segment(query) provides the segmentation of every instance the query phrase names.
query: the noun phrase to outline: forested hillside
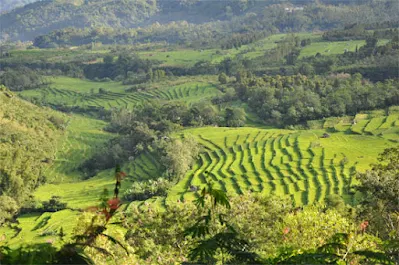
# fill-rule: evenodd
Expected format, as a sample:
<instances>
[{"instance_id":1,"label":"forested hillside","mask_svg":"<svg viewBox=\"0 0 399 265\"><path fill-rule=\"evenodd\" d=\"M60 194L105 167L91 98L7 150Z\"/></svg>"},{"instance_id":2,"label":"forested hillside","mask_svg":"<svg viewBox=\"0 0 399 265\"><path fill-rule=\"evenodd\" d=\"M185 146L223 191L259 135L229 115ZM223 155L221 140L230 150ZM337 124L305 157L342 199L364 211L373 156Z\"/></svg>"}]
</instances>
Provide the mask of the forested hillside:
<instances>
[{"instance_id":1,"label":"forested hillside","mask_svg":"<svg viewBox=\"0 0 399 265\"><path fill-rule=\"evenodd\" d=\"M29 40L38 34L61 28L74 27L80 28L84 27L107 26L119 28L130 27L142 21L156 13L157 9L155 1L134 1L130 0L120 1L97 0L93 1L85 1L81 0L71 1L53 0L55 1L41 1L34 3L28 7L23 9L16 9L15 11L1 15L0 17L3 39L5 35L13 39L20 38L23 40Z\"/></svg>"},{"instance_id":2,"label":"forested hillside","mask_svg":"<svg viewBox=\"0 0 399 265\"><path fill-rule=\"evenodd\" d=\"M66 119L62 114L49 110L45 110L21 100L13 93L8 90L3 86L0 86L0 166L0 224L13 216L26 201L30 199L31 193L40 185L44 184L47 181L43 174L44 170L52 164L55 157L57 140L66 126Z\"/></svg>"},{"instance_id":3,"label":"forested hillside","mask_svg":"<svg viewBox=\"0 0 399 265\"><path fill-rule=\"evenodd\" d=\"M17 7L21 7L27 4L32 3L37 1L39 0L2 0L2 1L0 5L0 14L7 11L11 11L13 9Z\"/></svg>"},{"instance_id":4,"label":"forested hillside","mask_svg":"<svg viewBox=\"0 0 399 265\"><path fill-rule=\"evenodd\" d=\"M116 42L131 43L132 41L169 40L184 42L187 38L206 42L215 37L220 38L225 37L232 32L238 33L264 30L276 32L325 29L353 23L372 23L398 19L394 0L377 1L373 0L363 1L358 6L356 1L295 1L275 0L271 1L235 0L226 5L226 1L184 1L180 0L170 1L157 0L149 1L141 1L126 0L117 2L101 0L81 1L63 1L56 0L37 2L24 9L18 9L10 13L1 15L0 19L2 39L10 39L33 40L36 36L46 34L55 30L61 30L72 27L85 30L76 36L72 34L71 38L78 38L74 45L92 41ZM59 37L62 42L68 33L68 29L66 34L57 32L56 44ZM203 24L200 28L195 27L199 24ZM225 24L226 20L233 22ZM176 26L173 22L179 22Z\"/></svg>"}]
</instances>

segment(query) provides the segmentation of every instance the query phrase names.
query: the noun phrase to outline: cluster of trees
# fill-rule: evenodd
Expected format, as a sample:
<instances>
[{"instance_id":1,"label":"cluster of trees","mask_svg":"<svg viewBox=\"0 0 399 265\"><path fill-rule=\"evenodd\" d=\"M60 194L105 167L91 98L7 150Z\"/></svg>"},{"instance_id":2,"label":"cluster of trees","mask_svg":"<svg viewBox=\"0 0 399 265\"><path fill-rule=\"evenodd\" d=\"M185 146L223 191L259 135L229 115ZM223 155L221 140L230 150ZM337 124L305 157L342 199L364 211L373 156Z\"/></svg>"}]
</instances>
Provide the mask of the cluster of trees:
<instances>
[{"instance_id":1,"label":"cluster of trees","mask_svg":"<svg viewBox=\"0 0 399 265\"><path fill-rule=\"evenodd\" d=\"M140 80L140 76L144 76L144 82L148 73L152 70L152 66L158 62L148 60L144 60L140 58L134 54L123 53L118 56L116 61L112 55L108 55L104 57L103 63L99 63L88 65L84 67L84 76L89 79L93 79L96 78L101 79L106 78L123 80L132 79L136 79Z\"/></svg>"},{"instance_id":2,"label":"cluster of trees","mask_svg":"<svg viewBox=\"0 0 399 265\"><path fill-rule=\"evenodd\" d=\"M372 36L378 38L391 39L398 35L398 22L392 22L390 21L385 23L377 23L373 25L363 24L357 24L357 23L350 25L346 26L342 29L335 29L327 31L323 34L323 39L329 41L341 41L354 40L365 39ZM374 31L370 30L374 29Z\"/></svg>"},{"instance_id":3,"label":"cluster of trees","mask_svg":"<svg viewBox=\"0 0 399 265\"><path fill-rule=\"evenodd\" d=\"M387 80L384 82L372 83L362 78L361 74L356 74L352 76L346 75L339 75L325 78L318 76L311 78L302 75L286 76L265 76L261 78L255 77L250 73L242 72L237 75L237 81L235 86L238 97L244 101L264 120L273 124L290 125L304 122L308 120L319 119L325 117L333 116L354 115L360 111L386 107L399 104L398 100L399 90L398 82L394 80Z\"/></svg>"},{"instance_id":4,"label":"cluster of trees","mask_svg":"<svg viewBox=\"0 0 399 265\"><path fill-rule=\"evenodd\" d=\"M171 139L164 137L163 139L155 142L153 146L156 150L153 154L153 156L158 158L164 170L163 174L165 177L134 182L131 187L125 191L124 198L129 201L143 201L155 196L166 196L168 190L180 180L191 168L198 156L200 151L200 147L196 140L192 137L185 137L181 139L177 138L171 138Z\"/></svg>"},{"instance_id":5,"label":"cluster of trees","mask_svg":"<svg viewBox=\"0 0 399 265\"><path fill-rule=\"evenodd\" d=\"M357 47L355 51L347 51L343 50L342 54L336 55L327 54L323 55L319 52L315 53L314 55L300 58L301 48L309 43L309 39L300 39L298 36L290 35L278 42L276 47L268 51L262 56L253 59L249 59L239 55L234 58L227 58L220 63L218 67L218 72L223 72L230 76L236 75L239 71L249 70L259 76L264 74L273 75L282 75L286 76L298 73L311 77L315 74L322 75L345 72L353 74L360 73L365 77L375 82L396 78L399 67L395 59L399 54L398 36L394 36L384 45L379 45L379 39L373 36L367 37L365 46Z\"/></svg>"},{"instance_id":6,"label":"cluster of trees","mask_svg":"<svg viewBox=\"0 0 399 265\"><path fill-rule=\"evenodd\" d=\"M66 124L64 117L50 110L43 110L30 104L18 99L8 90L4 86L0 86L0 158L0 225L6 220L12 218L19 208L28 202L33 191L39 186L46 182L46 178L44 171L52 162L56 148L56 141L61 133L59 128L65 128Z\"/></svg>"},{"instance_id":7,"label":"cluster of trees","mask_svg":"<svg viewBox=\"0 0 399 265\"><path fill-rule=\"evenodd\" d=\"M126 52L122 52L118 54L108 55L103 58L103 62L88 64L84 64L83 61L77 62L60 62L56 63L46 62L29 62L9 63L5 62L2 66L4 67L0 75L0 83L6 86L13 91L20 91L29 89L33 89L45 86L51 83L49 78L45 76L64 75L79 78L85 78L95 80L115 80L122 81L126 84L138 84L150 81L159 81L166 77L166 71L159 69L153 69L159 62L152 60L144 60L140 58L135 54L130 54Z\"/></svg>"},{"instance_id":8,"label":"cluster of trees","mask_svg":"<svg viewBox=\"0 0 399 265\"><path fill-rule=\"evenodd\" d=\"M235 48L237 49L244 45L250 44L256 41L265 37L267 35L263 32L254 32L252 33L234 34L225 40L221 40L222 44L221 45L221 49L230 49Z\"/></svg>"},{"instance_id":9,"label":"cluster of trees","mask_svg":"<svg viewBox=\"0 0 399 265\"><path fill-rule=\"evenodd\" d=\"M185 103L181 102L172 102L164 103L156 101L150 101L134 108L133 110L123 109L112 111L109 126L105 129L121 136L112 140L83 165L83 169L90 175L96 174L96 170L100 170L113 167L117 163L125 161L130 157L136 157L143 152L151 152L161 161L162 161L169 176L181 176L187 171L192 162L189 155L184 150L188 150L191 154L195 154L196 146L187 139L182 142L169 139L169 135L173 132L184 127L214 125L234 127L244 126L247 115L243 109L236 107L229 107L222 111L218 111L214 105L208 102L200 102L189 106Z\"/></svg>"},{"instance_id":10,"label":"cluster of trees","mask_svg":"<svg viewBox=\"0 0 399 265\"><path fill-rule=\"evenodd\" d=\"M19 67L17 68L5 68L3 72L0 73L0 84L4 85L13 91L20 91L24 90L33 89L49 84L49 81L41 75L38 71L25 67Z\"/></svg>"}]
</instances>

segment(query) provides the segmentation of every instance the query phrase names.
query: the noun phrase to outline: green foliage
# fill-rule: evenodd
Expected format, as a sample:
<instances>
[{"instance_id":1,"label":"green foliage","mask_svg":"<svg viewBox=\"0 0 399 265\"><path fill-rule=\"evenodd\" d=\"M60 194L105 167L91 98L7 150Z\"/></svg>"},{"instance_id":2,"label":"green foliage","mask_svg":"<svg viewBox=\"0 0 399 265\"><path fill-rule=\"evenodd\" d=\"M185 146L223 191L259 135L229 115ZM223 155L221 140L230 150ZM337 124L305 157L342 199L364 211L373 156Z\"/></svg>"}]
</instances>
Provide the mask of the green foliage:
<instances>
[{"instance_id":1,"label":"green foliage","mask_svg":"<svg viewBox=\"0 0 399 265\"><path fill-rule=\"evenodd\" d=\"M37 88L48 84L48 81L41 75L36 71L34 71L26 67L21 67L16 69L12 69L6 68L4 72L0 74L0 84L4 85L13 91L19 91Z\"/></svg>"},{"instance_id":2,"label":"green foliage","mask_svg":"<svg viewBox=\"0 0 399 265\"><path fill-rule=\"evenodd\" d=\"M356 189L362 192L364 197L362 199L363 213L362 217L370 220L372 224L371 227L374 233L378 233L382 238L387 239L391 238L398 240L399 236L398 215L399 210L397 200L399 193L399 168L398 164L399 158L399 147L386 149L379 157L379 163L372 165L372 169L357 175L357 178L360 182Z\"/></svg>"},{"instance_id":3,"label":"green foliage","mask_svg":"<svg viewBox=\"0 0 399 265\"><path fill-rule=\"evenodd\" d=\"M144 201L155 196L166 196L168 189L172 186L168 179L160 178L155 180L150 180L136 181L129 187L131 188L126 189L123 195L123 199L130 201Z\"/></svg>"},{"instance_id":4,"label":"green foliage","mask_svg":"<svg viewBox=\"0 0 399 265\"><path fill-rule=\"evenodd\" d=\"M328 243L322 245L316 249L305 251L289 252L282 255L273 261L273 264L343 264L347 263L354 264L393 264L385 254L379 251L358 249L362 242L368 240L369 245L366 246L370 249L372 248L370 245L375 245L379 240L346 233L336 233L329 239Z\"/></svg>"},{"instance_id":5,"label":"green foliage","mask_svg":"<svg viewBox=\"0 0 399 265\"><path fill-rule=\"evenodd\" d=\"M19 208L29 197L30 193L34 191L37 187L46 182L43 172L52 162L56 148L56 141L60 135L60 133L50 120L53 117L62 120L66 119L61 114L57 114L53 111L41 109L17 98L9 91L3 88L4 92L0 92L0 158L0 194L3 201L10 197L10 207L14 209L12 201L16 201ZM15 211L7 209L8 205L1 205L7 208L0 210L10 213Z\"/></svg>"},{"instance_id":6,"label":"green foliage","mask_svg":"<svg viewBox=\"0 0 399 265\"><path fill-rule=\"evenodd\" d=\"M249 106L263 119L267 122L272 123L281 123L287 125L300 123L317 118L333 116L352 115L357 113L361 110L367 110L389 106L388 101L396 106L396 96L399 92L395 80L388 80L382 83L368 83L361 79L361 75L357 74L350 77L323 78L319 76L309 79L305 76L300 75L280 77L282 76L255 78L246 78L236 83L236 91L242 100L248 102ZM365 94L369 96L360 96Z\"/></svg>"},{"instance_id":7,"label":"green foliage","mask_svg":"<svg viewBox=\"0 0 399 265\"><path fill-rule=\"evenodd\" d=\"M378 4L374 2L358 2L354 3L342 2L333 8L328 4L321 2L315 4L311 1L299 2L303 10L291 12L285 10L286 6L280 1L231 1L227 6L219 1L165 1L159 0L150 2L142 1L136 2L130 0L117 4L101 1L95 3L79 1L72 3L66 3L62 1L36 3L30 6L28 10L17 10L1 17L0 22L3 26L3 38L11 37L13 39L32 39L41 34L46 34L55 29L60 30L36 38L35 45L42 47L57 47L61 45L77 45L99 43L115 44L114 43L128 44L164 41L171 43L184 43L200 46L212 44L218 47L229 48L237 48L249 44L269 32L297 32L316 29L327 29L357 23L395 19L394 6L389 0L384 4ZM148 26L139 28L140 22ZM367 19L362 13L368 13ZM356 12L358 7L363 12ZM163 24L153 22L160 20ZM63 11L64 16L58 16Z\"/></svg>"},{"instance_id":8,"label":"green foliage","mask_svg":"<svg viewBox=\"0 0 399 265\"><path fill-rule=\"evenodd\" d=\"M2 33L7 33L13 38L18 36L25 40L33 38L39 34L48 32L53 29L75 26L80 27L91 27L92 25L103 26L118 25L128 27L140 22L154 14L157 10L156 1L146 2L148 1L133 1L130 0L121 2L97 1L93 2L85 1L76 1L72 2L64 1L39 1L31 5L25 9L17 9L10 13L0 16L0 23L2 26ZM43 38L41 42L45 42L47 38ZM98 15L103 11L102 15ZM64 13L60 16L60 12ZM106 22L109 18L110 22Z\"/></svg>"},{"instance_id":9,"label":"green foliage","mask_svg":"<svg viewBox=\"0 0 399 265\"><path fill-rule=\"evenodd\" d=\"M7 221L11 221L15 215L18 211L18 207L19 209L17 202L11 197L3 195L1 195L0 198L0 210L1 208L0 215L0 225L2 225Z\"/></svg>"},{"instance_id":10,"label":"green foliage","mask_svg":"<svg viewBox=\"0 0 399 265\"><path fill-rule=\"evenodd\" d=\"M48 212L54 212L65 209L67 204L65 203L60 202L60 197L58 196L54 196L48 201L46 201L42 202L43 206L43 211Z\"/></svg>"},{"instance_id":11,"label":"green foliage","mask_svg":"<svg viewBox=\"0 0 399 265\"><path fill-rule=\"evenodd\" d=\"M190 236L198 239L195 247L190 250L189 259L194 262L202 262L206 264L216 264L215 255L220 254L223 263L227 262L239 264L248 262L255 264L258 258L256 254L252 253L248 242L240 236L239 232L225 220L225 215L217 211L219 207L231 208L229 200L225 192L214 188L212 182L208 181L205 187L200 191L200 195L195 201L199 217L195 224L186 230L186 236ZM215 225L219 225L220 229L215 229Z\"/></svg>"},{"instance_id":12,"label":"green foliage","mask_svg":"<svg viewBox=\"0 0 399 265\"><path fill-rule=\"evenodd\" d=\"M226 84L228 80L228 78L226 74L225 73L221 73L221 75L220 73L218 79L221 84Z\"/></svg>"},{"instance_id":13,"label":"green foliage","mask_svg":"<svg viewBox=\"0 0 399 265\"><path fill-rule=\"evenodd\" d=\"M173 139L166 143L164 150L165 155L161 159L163 164L167 170L168 174L174 179L179 179L186 174L189 169L191 168L198 156L200 149L200 147L196 141L193 137L186 137L182 139Z\"/></svg>"},{"instance_id":14,"label":"green foliage","mask_svg":"<svg viewBox=\"0 0 399 265\"><path fill-rule=\"evenodd\" d=\"M244 109L235 107L236 108L230 108L230 107L225 109L225 122L227 127L241 127L245 125L246 118L246 114Z\"/></svg>"},{"instance_id":15,"label":"green foliage","mask_svg":"<svg viewBox=\"0 0 399 265\"><path fill-rule=\"evenodd\" d=\"M331 237L338 232L348 232L350 228L350 221L340 214L335 210L326 210L314 208L296 212L291 214L287 214L282 222L283 239L287 247L291 247L295 249L301 248L302 249L312 249L326 242L325 240Z\"/></svg>"}]
</instances>

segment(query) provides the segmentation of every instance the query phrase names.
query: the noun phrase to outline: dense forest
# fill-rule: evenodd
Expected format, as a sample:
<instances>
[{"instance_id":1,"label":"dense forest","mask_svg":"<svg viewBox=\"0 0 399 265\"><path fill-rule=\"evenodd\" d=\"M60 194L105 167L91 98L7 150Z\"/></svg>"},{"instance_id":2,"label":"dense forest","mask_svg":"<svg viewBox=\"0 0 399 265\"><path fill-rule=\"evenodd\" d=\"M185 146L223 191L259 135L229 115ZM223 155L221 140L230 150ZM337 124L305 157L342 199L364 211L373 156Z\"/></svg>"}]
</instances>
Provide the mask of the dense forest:
<instances>
[{"instance_id":1,"label":"dense forest","mask_svg":"<svg viewBox=\"0 0 399 265\"><path fill-rule=\"evenodd\" d=\"M1 5L0 6L0 14L4 12L10 11L17 7L21 7L30 3L37 1L38 0L3 0Z\"/></svg>"},{"instance_id":2,"label":"dense forest","mask_svg":"<svg viewBox=\"0 0 399 265\"><path fill-rule=\"evenodd\" d=\"M164 265L177 264L334 264L338 265L399 264L399 166L399 68L398 3L394 0L234 0L230 1L180 0L45 0L41 1L5 1L0 12L1 35L0 46L0 264L133 264Z\"/></svg>"},{"instance_id":3,"label":"dense forest","mask_svg":"<svg viewBox=\"0 0 399 265\"><path fill-rule=\"evenodd\" d=\"M55 30L48 38L58 45L76 45L98 41L105 43L125 43L167 40L171 42L204 42L208 43L215 38L221 38L232 33L250 32L262 30L285 32L289 31L320 30L356 23L372 23L398 20L398 16L395 10L395 1L385 1L383 5L378 1L362 1L360 6L356 1L342 1L342 3L333 1L287 1L283 0L267 1L238 0L232 1L226 6L225 1L134 1L128 0L116 3L108 1L97 0L68 2L62 1L43 1L37 2L24 9L18 9L14 11L0 16L2 40L32 40L36 36L50 33ZM286 12L285 8L293 5L301 5L301 9L291 12ZM38 44L43 45L43 39ZM77 28L71 31L70 27Z\"/></svg>"}]
</instances>

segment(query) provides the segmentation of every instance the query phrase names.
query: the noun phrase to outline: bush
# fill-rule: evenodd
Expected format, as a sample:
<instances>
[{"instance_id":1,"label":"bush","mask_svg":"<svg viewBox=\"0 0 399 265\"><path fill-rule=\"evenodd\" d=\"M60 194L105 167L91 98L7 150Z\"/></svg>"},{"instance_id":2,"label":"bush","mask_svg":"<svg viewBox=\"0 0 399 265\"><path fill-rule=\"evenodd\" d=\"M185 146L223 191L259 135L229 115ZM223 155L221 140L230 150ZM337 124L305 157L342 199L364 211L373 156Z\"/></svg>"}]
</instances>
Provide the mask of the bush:
<instances>
[{"instance_id":1,"label":"bush","mask_svg":"<svg viewBox=\"0 0 399 265\"><path fill-rule=\"evenodd\" d=\"M226 84L228 80L228 78L226 74L225 73L221 73L218 78L219 82L222 84Z\"/></svg>"},{"instance_id":2,"label":"bush","mask_svg":"<svg viewBox=\"0 0 399 265\"><path fill-rule=\"evenodd\" d=\"M62 130L66 129L67 122L62 118L58 116L51 116L49 119L50 122L58 129L62 129Z\"/></svg>"},{"instance_id":3,"label":"bush","mask_svg":"<svg viewBox=\"0 0 399 265\"><path fill-rule=\"evenodd\" d=\"M1 225L7 221L11 220L18 211L18 205L16 201L12 198L8 196L2 195L0 197L0 225Z\"/></svg>"},{"instance_id":4,"label":"bush","mask_svg":"<svg viewBox=\"0 0 399 265\"><path fill-rule=\"evenodd\" d=\"M166 196L168 188L171 186L171 183L167 180L163 178L160 178L156 180L151 180L138 182L134 182L131 187L130 189L126 190L123 196L125 200L133 201L137 200L139 201L143 201L155 196Z\"/></svg>"},{"instance_id":5,"label":"bush","mask_svg":"<svg viewBox=\"0 0 399 265\"><path fill-rule=\"evenodd\" d=\"M60 197L58 196L52 196L50 200L49 201L45 201L41 204L43 204L43 212L56 212L67 208L67 204L60 201Z\"/></svg>"}]
</instances>

